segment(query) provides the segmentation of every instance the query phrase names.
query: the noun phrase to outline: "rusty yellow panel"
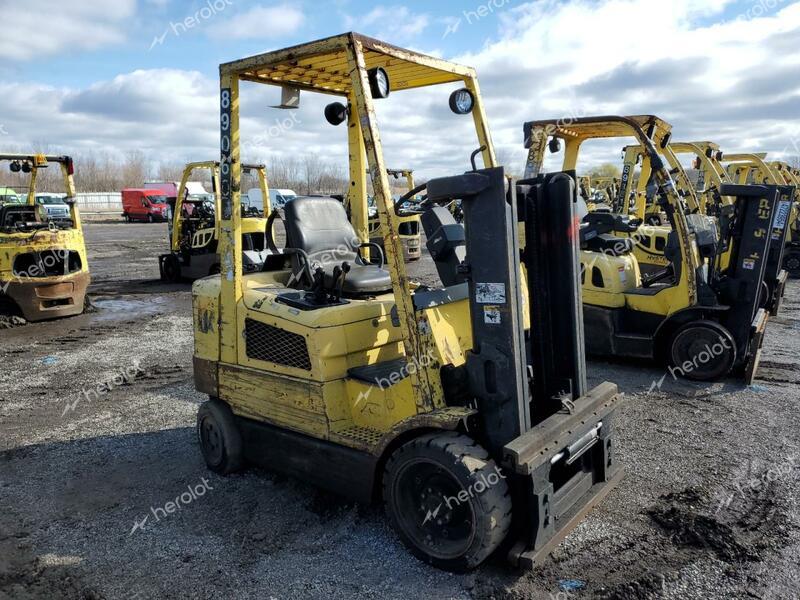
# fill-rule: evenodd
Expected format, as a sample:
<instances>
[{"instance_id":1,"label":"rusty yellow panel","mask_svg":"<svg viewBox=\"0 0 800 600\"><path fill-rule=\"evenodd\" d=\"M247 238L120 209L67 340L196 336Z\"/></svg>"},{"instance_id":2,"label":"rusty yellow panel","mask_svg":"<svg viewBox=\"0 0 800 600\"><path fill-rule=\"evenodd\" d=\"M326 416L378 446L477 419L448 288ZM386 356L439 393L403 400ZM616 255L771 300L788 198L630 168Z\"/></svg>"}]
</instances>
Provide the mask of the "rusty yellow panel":
<instances>
[{"instance_id":1,"label":"rusty yellow panel","mask_svg":"<svg viewBox=\"0 0 800 600\"><path fill-rule=\"evenodd\" d=\"M219 280L215 278L197 280L193 286L193 316L195 347L195 356L205 360L218 361L220 357L218 294L219 294Z\"/></svg>"},{"instance_id":2,"label":"rusty yellow panel","mask_svg":"<svg viewBox=\"0 0 800 600\"><path fill-rule=\"evenodd\" d=\"M243 417L259 420L305 433L324 439L328 438L329 428L321 385L311 382L231 365L221 364L219 371L219 386L221 398L230 404L234 413Z\"/></svg>"},{"instance_id":3,"label":"rusty yellow panel","mask_svg":"<svg viewBox=\"0 0 800 600\"><path fill-rule=\"evenodd\" d=\"M379 385L370 385L354 380L347 380L347 399L349 403L352 421L356 426L378 431L385 432L403 420L418 413L417 404L410 378L406 378L395 382L389 379Z\"/></svg>"}]
</instances>

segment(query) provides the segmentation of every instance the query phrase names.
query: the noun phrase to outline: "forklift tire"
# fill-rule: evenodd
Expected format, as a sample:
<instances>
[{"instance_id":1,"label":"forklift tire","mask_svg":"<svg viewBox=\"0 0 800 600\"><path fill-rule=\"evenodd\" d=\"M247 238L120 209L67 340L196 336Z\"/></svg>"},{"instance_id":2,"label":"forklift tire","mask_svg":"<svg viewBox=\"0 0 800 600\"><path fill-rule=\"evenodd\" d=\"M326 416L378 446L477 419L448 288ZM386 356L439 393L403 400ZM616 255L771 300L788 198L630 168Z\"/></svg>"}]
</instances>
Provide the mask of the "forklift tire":
<instances>
[{"instance_id":1,"label":"forklift tire","mask_svg":"<svg viewBox=\"0 0 800 600\"><path fill-rule=\"evenodd\" d=\"M393 527L403 542L417 558L440 569L455 572L465 572L478 566L496 550L507 536L512 520L512 503L505 477L486 451L472 439L456 432L440 432L421 436L399 447L387 461L383 478L383 497L386 510Z\"/></svg>"},{"instance_id":2,"label":"forklift tire","mask_svg":"<svg viewBox=\"0 0 800 600\"><path fill-rule=\"evenodd\" d=\"M223 475L233 473L241 469L243 463L242 454L242 439L233 414L230 408L220 400L212 399L203 403L198 409L197 424L197 433L203 456L209 469Z\"/></svg>"},{"instance_id":3,"label":"forklift tire","mask_svg":"<svg viewBox=\"0 0 800 600\"><path fill-rule=\"evenodd\" d=\"M173 283L178 283L181 279L181 272L180 265L177 258L173 255L169 255L164 258L162 269L164 282Z\"/></svg>"},{"instance_id":4,"label":"forklift tire","mask_svg":"<svg viewBox=\"0 0 800 600\"><path fill-rule=\"evenodd\" d=\"M715 381L729 374L736 362L737 355L736 344L731 334L723 325L713 321L703 320L688 323L677 330L671 338L669 352L671 371L687 379L697 381Z\"/></svg>"},{"instance_id":5,"label":"forklift tire","mask_svg":"<svg viewBox=\"0 0 800 600\"><path fill-rule=\"evenodd\" d=\"M796 250L789 250L784 260L784 267L792 278L800 278L800 251Z\"/></svg>"}]
</instances>

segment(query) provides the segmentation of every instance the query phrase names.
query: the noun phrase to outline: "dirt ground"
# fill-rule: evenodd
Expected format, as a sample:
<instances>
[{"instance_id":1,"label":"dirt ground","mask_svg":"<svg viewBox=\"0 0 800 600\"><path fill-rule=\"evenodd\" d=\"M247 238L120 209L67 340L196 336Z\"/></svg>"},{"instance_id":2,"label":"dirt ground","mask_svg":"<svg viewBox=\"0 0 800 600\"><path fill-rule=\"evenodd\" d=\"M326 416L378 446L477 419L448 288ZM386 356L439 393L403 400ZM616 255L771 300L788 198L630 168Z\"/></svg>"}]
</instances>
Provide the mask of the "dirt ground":
<instances>
[{"instance_id":1,"label":"dirt ground","mask_svg":"<svg viewBox=\"0 0 800 600\"><path fill-rule=\"evenodd\" d=\"M678 383L656 366L590 362L591 382L616 381L629 398L618 419L616 447L627 472L624 481L564 542L542 568L522 574L497 561L468 576L449 575L421 564L405 550L389 528L380 508L347 502L292 479L255 469L230 477L219 477L206 470L194 434L195 411L204 398L192 389L190 287L161 285L155 256L166 248L166 225L89 224L86 229L93 279L91 292L96 311L76 318L0 331L0 598L138 599L162 598L361 599L418 599L742 598L787 599L800 597L800 491L800 282L791 282L782 314L768 325L764 361L757 384L748 388L732 381L710 385ZM432 263L426 258L411 270L421 277L432 272Z\"/></svg>"}]
</instances>

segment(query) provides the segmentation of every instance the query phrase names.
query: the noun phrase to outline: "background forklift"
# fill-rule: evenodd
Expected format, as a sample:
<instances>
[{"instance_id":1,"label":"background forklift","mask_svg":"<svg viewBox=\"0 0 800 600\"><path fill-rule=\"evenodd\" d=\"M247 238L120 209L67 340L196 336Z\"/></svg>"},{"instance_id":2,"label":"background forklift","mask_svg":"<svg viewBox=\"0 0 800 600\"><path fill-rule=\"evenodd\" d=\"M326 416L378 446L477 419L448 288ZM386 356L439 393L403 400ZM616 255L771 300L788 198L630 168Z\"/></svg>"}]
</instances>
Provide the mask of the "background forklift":
<instances>
[{"instance_id":1,"label":"background forklift","mask_svg":"<svg viewBox=\"0 0 800 600\"><path fill-rule=\"evenodd\" d=\"M734 182L723 165L726 157L717 144L705 141L685 143L670 143L673 159L677 162L678 156L687 154L692 157L692 167L698 171L698 180L695 186L701 213L715 218L720 234L720 247L714 267L719 273L729 268L733 243L731 238L733 231L731 227L735 216L735 199L721 194L720 190L725 184L734 183L744 185L757 182L747 177ZM764 177L756 183L778 186L780 194L770 234L769 252L762 289L761 306L767 309L773 316L778 314L784 294L788 274L783 268L783 259L788 232L788 220L791 209L794 189L786 186L776 173L766 172ZM750 163L753 168L759 165Z\"/></svg>"},{"instance_id":2,"label":"background forklift","mask_svg":"<svg viewBox=\"0 0 800 600\"><path fill-rule=\"evenodd\" d=\"M219 162L207 161L190 163L185 166L169 221L170 253L159 256L159 267L162 280L172 282L197 279L220 272L220 260L218 252L218 244L220 231ZM263 200L264 213L242 206L242 245L244 271L249 272L260 270L268 253L264 234L270 211L268 184L264 165L242 165L243 173L255 175ZM212 193L204 196L190 195L187 185L197 171L208 171L211 179Z\"/></svg>"},{"instance_id":3,"label":"background forklift","mask_svg":"<svg viewBox=\"0 0 800 600\"><path fill-rule=\"evenodd\" d=\"M644 202L646 197L653 199L655 187L640 179L639 189L636 193L635 209L632 213L630 199L636 165L649 161L649 157L639 149L628 147L624 154L625 159L624 168L619 183L612 189L617 193L610 203L611 210L598 210L590 204L585 205L589 213L583 218L599 236L607 236L630 239L633 245L632 251L643 273L648 274L660 273L670 265L664 253L671 228L662 222L661 210L655 201ZM636 127L636 134L632 131L627 122L620 122L617 117L598 117L574 120L580 128L581 145L588 140L625 139L640 134L652 139L659 148L669 140L671 125L655 115L627 117ZM539 174L543 166L547 150L555 154L561 149L559 141L550 137L557 125L558 121L538 121L529 124L530 130L526 134L531 141L526 168L527 174ZM579 148L567 147L562 161L565 169L577 167L577 154L573 156L567 154L573 150L577 153Z\"/></svg>"},{"instance_id":4,"label":"background forklift","mask_svg":"<svg viewBox=\"0 0 800 600\"><path fill-rule=\"evenodd\" d=\"M363 501L382 499L397 534L416 556L438 567L459 572L474 567L501 548L513 564L529 567L549 553L622 476L612 446L614 412L621 400L613 383L587 389L582 343L576 236L570 235L575 189L569 177L537 178L517 188L497 165L474 70L349 33L221 65L221 162L232 167L222 173L220 251L224 276L198 280L193 287L195 387L211 397L198 411L198 435L207 466L220 473L236 471L247 460L301 477ZM315 91L342 97L324 110L330 124L347 123L353 227L341 202L332 198L297 198L285 206L286 247L269 257L260 273L243 274L241 255L239 88L242 81L281 86L284 96ZM374 109L375 100L396 91L455 83L449 106L458 115L472 114L479 146L468 173L434 180L393 201ZM399 206L418 193L423 197L419 207L442 285L434 288L413 287L408 278L397 228ZM367 167L378 204L388 272L358 255L368 244ZM461 199L466 223L458 226L444 205ZM530 238L521 260L516 232L520 218ZM565 236L546 235L553 227ZM478 154L486 167L474 165ZM312 271L308 257L318 257Z\"/></svg>"},{"instance_id":5,"label":"background forklift","mask_svg":"<svg viewBox=\"0 0 800 600\"><path fill-rule=\"evenodd\" d=\"M795 200L790 211L787 226L787 238L783 266L792 278L800 278L800 170L784 162L774 161L769 165L782 176L786 184L795 188Z\"/></svg>"},{"instance_id":6,"label":"background forklift","mask_svg":"<svg viewBox=\"0 0 800 600\"><path fill-rule=\"evenodd\" d=\"M68 156L9 154L0 154L0 164L8 164L11 172L31 174L24 203L6 203L0 206L0 312L15 314L20 313L27 321L38 321L81 314L84 310L87 290L90 278L81 221L75 199L76 193L73 179L74 167L72 158ZM36 184L38 171L57 164L62 173L65 196L63 201L69 208L69 218L52 218L44 205L36 203Z\"/></svg>"},{"instance_id":7,"label":"background forklift","mask_svg":"<svg viewBox=\"0 0 800 600\"><path fill-rule=\"evenodd\" d=\"M398 215L398 235L403 247L405 262L411 262L421 259L421 248L420 219L418 215L412 214ZM370 198L368 224L370 241L378 246L383 250L383 237L380 230L380 221L378 215L377 203L374 198ZM405 191L411 191L416 187L412 170L399 169L388 169L387 174L395 180L402 178L405 182ZM372 257L373 261L378 257Z\"/></svg>"},{"instance_id":8,"label":"background forklift","mask_svg":"<svg viewBox=\"0 0 800 600\"><path fill-rule=\"evenodd\" d=\"M574 172L583 142L611 129L614 122L618 137L635 137L645 152L655 201L667 217L671 230L663 253L670 263L662 271L642 278L631 239L613 236L618 227L593 217L581 225L583 301L587 351L596 355L655 359L668 363L673 374L696 380L717 380L733 372L751 383L757 367L768 315L758 304L767 258L768 233L779 190L773 186L735 186L723 188L722 193L737 197L734 258L728 271L719 279L711 279L706 261L717 254L716 228L701 215L687 215L685 205L652 138L652 128L659 126L655 117L590 117L573 120L568 127L562 127L559 121L538 121L524 124L524 134L529 153L526 175L535 175L541 167L545 147L556 149L565 144L563 169Z\"/></svg>"}]
</instances>

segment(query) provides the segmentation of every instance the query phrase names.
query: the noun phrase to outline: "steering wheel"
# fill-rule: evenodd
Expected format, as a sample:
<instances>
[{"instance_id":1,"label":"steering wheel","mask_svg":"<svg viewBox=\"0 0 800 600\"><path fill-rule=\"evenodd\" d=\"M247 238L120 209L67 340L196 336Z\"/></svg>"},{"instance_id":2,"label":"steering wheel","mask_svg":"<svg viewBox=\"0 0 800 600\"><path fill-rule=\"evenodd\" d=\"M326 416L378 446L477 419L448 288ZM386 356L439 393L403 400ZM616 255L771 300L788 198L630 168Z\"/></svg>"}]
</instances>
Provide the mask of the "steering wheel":
<instances>
[{"instance_id":1,"label":"steering wheel","mask_svg":"<svg viewBox=\"0 0 800 600\"><path fill-rule=\"evenodd\" d=\"M401 208L404 203L411 201L414 196L427 189L427 183L417 186L400 197L394 202L394 211L397 216L404 216L403 212L407 214L417 214L422 211L407 210L401 212ZM424 194L419 201L414 201L421 208L427 208L427 194Z\"/></svg>"}]
</instances>

